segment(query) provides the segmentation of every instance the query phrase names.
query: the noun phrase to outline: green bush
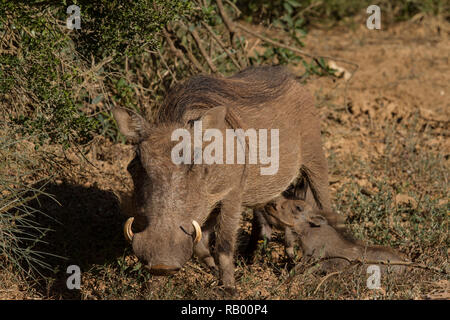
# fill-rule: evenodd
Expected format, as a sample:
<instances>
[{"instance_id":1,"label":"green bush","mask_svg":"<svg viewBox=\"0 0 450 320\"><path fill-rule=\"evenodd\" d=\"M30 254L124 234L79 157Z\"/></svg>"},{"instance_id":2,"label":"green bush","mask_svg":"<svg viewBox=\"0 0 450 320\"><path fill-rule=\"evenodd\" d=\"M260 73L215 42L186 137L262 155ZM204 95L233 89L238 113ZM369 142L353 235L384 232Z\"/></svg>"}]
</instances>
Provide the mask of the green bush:
<instances>
[{"instance_id":1,"label":"green bush","mask_svg":"<svg viewBox=\"0 0 450 320\"><path fill-rule=\"evenodd\" d=\"M305 74L323 74L319 69L290 50L269 45L264 54L246 52L244 34L234 38L226 29L216 1L154 0L120 1L101 0L94 4L87 0L73 1L80 7L81 21L81 30L70 30L66 27L67 7L72 4L66 1L56 2L0 0L0 33L4 40L0 44L0 109L4 122L20 126L20 134L30 136L37 146L49 143L59 144L65 148L86 143L95 135L101 134L117 140L119 135L109 110L116 104L135 109L151 117L168 88L179 80L198 72L229 74L253 64L305 64ZM294 46L304 46L301 39L305 33L301 26L302 19L294 15L295 1L291 0L283 6L283 15L277 20L279 25L290 37ZM235 6L226 5L226 12L233 21L240 15Z\"/></svg>"},{"instance_id":2,"label":"green bush","mask_svg":"<svg viewBox=\"0 0 450 320\"><path fill-rule=\"evenodd\" d=\"M124 68L124 58L140 54L145 50L155 50L159 44L157 34L167 23L190 11L191 2L185 1L99 1L95 3L88 1L74 2L82 8L82 30L69 30L65 25L67 2L29 0L25 1L0 0L0 268L13 267L23 275L31 275L51 266L45 262L47 256L51 254L36 250L36 244L40 243L48 230L39 224L37 216L45 214L34 208L28 203L46 194L44 190L47 173L38 170L40 158L30 150L21 146L23 141L33 142L37 148L45 144L56 144L65 148L87 142L96 134L117 135L106 106L96 109L103 97L111 97L119 101L131 95L130 88L121 80ZM35 187L39 181L42 187Z\"/></svg>"},{"instance_id":3,"label":"green bush","mask_svg":"<svg viewBox=\"0 0 450 320\"><path fill-rule=\"evenodd\" d=\"M379 5L385 15L382 21L386 22L406 20L419 13L424 13L436 15L447 15L448 19L449 5L448 1L440 0L409 0L395 1L383 0L376 2L369 0L328 0L324 1L320 0L241 0L236 2L248 20L256 22L263 22L267 24L275 22L281 18L286 14L293 17L304 26L308 25L312 22L329 24L330 23L335 23L343 19L360 15L365 16L367 7L373 4Z\"/></svg>"},{"instance_id":4,"label":"green bush","mask_svg":"<svg viewBox=\"0 0 450 320\"><path fill-rule=\"evenodd\" d=\"M82 20L83 25L81 30L89 30L89 32L78 32L75 41L80 51L88 55L93 54L99 57L130 55L142 53L144 47L155 49L159 44L158 32L170 22L183 16L192 14L192 2L180 0L171 1L159 0L114 1L106 0L102 0L94 2L87 0L79 0L72 2L81 8Z\"/></svg>"},{"instance_id":5,"label":"green bush","mask_svg":"<svg viewBox=\"0 0 450 320\"><path fill-rule=\"evenodd\" d=\"M99 85L96 78L105 70L90 70L89 64L107 58L112 58L119 67L124 55L140 54L146 48L155 49L158 43L157 34L169 21L175 20L179 15L188 14L190 7L190 1L152 1L148 0L132 1L102 1L94 3L87 1L75 1L81 8L82 30L68 30L65 25L67 2L17 1L0 0L0 33L6 41L1 42L0 61L2 67L0 71L0 108L6 121L11 121L19 125L23 134L36 137L40 144L48 142L57 143L67 147L73 142L82 143L90 139L94 132L98 132L100 123L95 117L91 117L87 104L92 104L94 99L90 95L92 88Z\"/></svg>"}]
</instances>

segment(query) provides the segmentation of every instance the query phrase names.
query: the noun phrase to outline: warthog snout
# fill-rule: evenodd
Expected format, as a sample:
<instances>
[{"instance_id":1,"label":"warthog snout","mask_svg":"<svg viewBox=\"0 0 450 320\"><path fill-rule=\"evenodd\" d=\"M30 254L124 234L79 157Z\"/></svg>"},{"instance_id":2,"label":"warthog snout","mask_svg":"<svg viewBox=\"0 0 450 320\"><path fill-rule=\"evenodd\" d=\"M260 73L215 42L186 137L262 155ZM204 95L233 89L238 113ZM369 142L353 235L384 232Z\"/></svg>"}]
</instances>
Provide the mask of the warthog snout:
<instances>
[{"instance_id":1,"label":"warthog snout","mask_svg":"<svg viewBox=\"0 0 450 320\"><path fill-rule=\"evenodd\" d=\"M134 217L129 217L124 225L123 231L126 240L132 244L133 249L137 256L151 274L164 276L168 275L172 275L179 271L184 263L192 254L194 246L199 243L202 237L202 231L198 221L192 220L190 229L187 225L176 228L173 227L162 233L155 229L147 228L140 232L133 232L133 227ZM177 240L174 241L170 238L160 235L173 234L175 228L178 233Z\"/></svg>"}]
</instances>

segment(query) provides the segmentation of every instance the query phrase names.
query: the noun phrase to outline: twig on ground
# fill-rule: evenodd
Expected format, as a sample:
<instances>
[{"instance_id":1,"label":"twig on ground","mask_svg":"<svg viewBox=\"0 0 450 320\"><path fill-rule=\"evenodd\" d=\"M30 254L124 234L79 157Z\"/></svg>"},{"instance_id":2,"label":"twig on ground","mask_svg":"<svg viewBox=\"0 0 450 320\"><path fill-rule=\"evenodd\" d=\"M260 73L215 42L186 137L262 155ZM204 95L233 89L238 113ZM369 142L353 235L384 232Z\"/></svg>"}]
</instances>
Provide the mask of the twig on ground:
<instances>
[{"instance_id":1,"label":"twig on ground","mask_svg":"<svg viewBox=\"0 0 450 320\"><path fill-rule=\"evenodd\" d=\"M317 286L314 292L314 296L317 293L321 285L329 278L335 275L337 275L343 272L343 270L339 271L338 271L330 273L323 277L322 279Z\"/></svg>"},{"instance_id":2,"label":"twig on ground","mask_svg":"<svg viewBox=\"0 0 450 320\"><path fill-rule=\"evenodd\" d=\"M303 273L310 268L315 265L319 263L327 260L336 259L343 259L347 261L352 265L360 264L361 265L366 264L397 265L401 265L409 267L422 269L432 271L438 273L448 274L447 270L442 270L438 268L424 265L425 264L420 264L413 262L407 261L403 261L393 262L381 260L373 260L355 259L351 259L347 257L343 256L332 256L330 257L326 257L318 259L307 265L303 267L302 273ZM288 277L285 282L290 282L293 278L302 267L301 265L296 265L294 268L292 273Z\"/></svg>"},{"instance_id":3,"label":"twig on ground","mask_svg":"<svg viewBox=\"0 0 450 320\"><path fill-rule=\"evenodd\" d=\"M361 265L366 264L398 265L402 265L408 267L417 268L431 271L442 274L448 274L447 270L442 270L438 268L424 265L413 262L403 261L396 262L392 262L381 260L373 260L351 259L344 256L333 256L331 257L324 257L313 261L305 266L300 265L296 265L290 273L272 292L275 292L282 286L291 282L297 274L303 274L307 270L321 262L332 259L342 259L348 261L350 264L343 269L331 273L322 278L319 284L315 289L314 294L315 294L323 283L329 278L335 275L338 275L346 270L359 264ZM301 272L297 271L301 270Z\"/></svg>"},{"instance_id":4,"label":"twig on ground","mask_svg":"<svg viewBox=\"0 0 450 320\"><path fill-rule=\"evenodd\" d=\"M197 266L191 263L188 263L185 265L192 269L196 271L205 275L211 276L211 274L203 270Z\"/></svg>"}]
</instances>

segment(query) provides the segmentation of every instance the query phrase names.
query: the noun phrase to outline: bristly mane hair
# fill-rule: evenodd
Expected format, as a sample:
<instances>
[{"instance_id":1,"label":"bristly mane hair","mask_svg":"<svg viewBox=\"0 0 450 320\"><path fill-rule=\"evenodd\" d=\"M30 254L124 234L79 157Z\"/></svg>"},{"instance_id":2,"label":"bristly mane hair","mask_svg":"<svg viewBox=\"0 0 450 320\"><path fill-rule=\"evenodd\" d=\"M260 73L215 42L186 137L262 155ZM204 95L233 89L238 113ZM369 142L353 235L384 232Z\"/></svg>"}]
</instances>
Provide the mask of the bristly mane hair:
<instances>
[{"instance_id":1,"label":"bristly mane hair","mask_svg":"<svg viewBox=\"0 0 450 320\"><path fill-rule=\"evenodd\" d=\"M228 78L208 75L201 75L195 76L183 83L177 85L170 90L163 105L160 109L156 117L156 121L160 123L169 122L176 122L180 120L186 110L195 109L209 109L214 107L223 105L229 108L234 105L238 105L244 107L256 107L262 103L276 99L282 95L288 88L294 76L286 71L284 67L278 66L261 66L248 68Z\"/></svg>"}]
</instances>

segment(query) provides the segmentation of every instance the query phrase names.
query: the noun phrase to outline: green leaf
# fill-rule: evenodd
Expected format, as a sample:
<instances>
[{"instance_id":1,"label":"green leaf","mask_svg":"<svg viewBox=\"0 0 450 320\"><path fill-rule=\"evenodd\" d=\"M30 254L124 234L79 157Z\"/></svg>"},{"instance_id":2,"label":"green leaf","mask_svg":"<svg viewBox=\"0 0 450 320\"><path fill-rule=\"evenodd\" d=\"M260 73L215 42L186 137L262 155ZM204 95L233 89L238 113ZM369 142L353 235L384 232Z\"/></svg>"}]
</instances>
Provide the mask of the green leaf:
<instances>
[{"instance_id":1,"label":"green leaf","mask_svg":"<svg viewBox=\"0 0 450 320\"><path fill-rule=\"evenodd\" d=\"M96 104L103 100L103 94L101 94L99 95L92 100L91 104L95 105Z\"/></svg>"},{"instance_id":2,"label":"green leaf","mask_svg":"<svg viewBox=\"0 0 450 320\"><path fill-rule=\"evenodd\" d=\"M301 5L301 4L294 0L286 0L286 2L290 4L290 6L294 7L295 8L300 7Z\"/></svg>"},{"instance_id":3,"label":"green leaf","mask_svg":"<svg viewBox=\"0 0 450 320\"><path fill-rule=\"evenodd\" d=\"M293 11L292 7L289 3L285 2L284 4L283 2L283 6L289 15L291 15Z\"/></svg>"}]
</instances>

